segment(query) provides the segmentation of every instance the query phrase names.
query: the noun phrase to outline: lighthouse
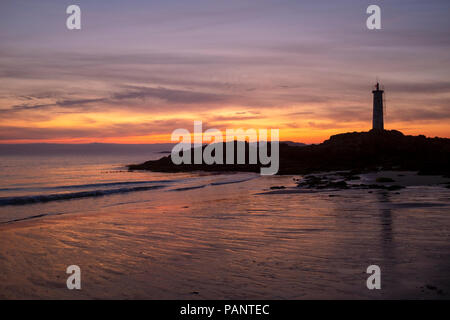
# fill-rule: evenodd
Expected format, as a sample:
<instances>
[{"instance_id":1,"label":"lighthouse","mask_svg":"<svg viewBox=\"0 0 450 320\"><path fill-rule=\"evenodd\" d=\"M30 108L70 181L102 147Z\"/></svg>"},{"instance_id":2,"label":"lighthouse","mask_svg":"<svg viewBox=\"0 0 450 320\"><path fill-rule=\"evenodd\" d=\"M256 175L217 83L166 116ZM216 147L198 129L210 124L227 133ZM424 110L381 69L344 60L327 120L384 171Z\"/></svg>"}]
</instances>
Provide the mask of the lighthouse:
<instances>
[{"instance_id":1,"label":"lighthouse","mask_svg":"<svg viewBox=\"0 0 450 320\"><path fill-rule=\"evenodd\" d=\"M372 90L373 96L373 130L384 130L383 111L383 95L384 91L380 89L379 83L377 82L376 86L376 90Z\"/></svg>"}]
</instances>

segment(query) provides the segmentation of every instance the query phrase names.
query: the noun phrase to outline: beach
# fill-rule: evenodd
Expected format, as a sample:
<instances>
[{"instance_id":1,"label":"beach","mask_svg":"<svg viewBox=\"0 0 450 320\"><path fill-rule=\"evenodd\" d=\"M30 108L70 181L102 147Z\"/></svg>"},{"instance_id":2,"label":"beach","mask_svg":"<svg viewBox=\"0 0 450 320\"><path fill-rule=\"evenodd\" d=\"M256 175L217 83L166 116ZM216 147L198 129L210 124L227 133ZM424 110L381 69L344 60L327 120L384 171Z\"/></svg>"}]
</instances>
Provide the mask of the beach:
<instances>
[{"instance_id":1,"label":"beach","mask_svg":"<svg viewBox=\"0 0 450 320\"><path fill-rule=\"evenodd\" d=\"M383 190L322 190L314 192L292 193L297 188L292 176L262 176L252 173L196 173L162 174L147 172L125 172L109 163L96 167L103 177L107 176L105 168L117 168L111 174L141 181L158 181L161 188L20 205L8 205L0 207L2 218L0 230L0 299L310 299L314 298L347 299L380 299L384 298L447 299L450 292L449 189L426 180L419 186L411 184L395 192ZM68 290L66 286L66 267L77 264L81 269L81 290ZM382 281L382 290L367 290L367 266L380 265ZM272 190L273 186L286 186L281 190ZM124 188L122 184L113 188Z\"/></svg>"},{"instance_id":2,"label":"beach","mask_svg":"<svg viewBox=\"0 0 450 320\"><path fill-rule=\"evenodd\" d=\"M0 92L0 300L153 300L145 306L151 317L162 312L166 318L239 317L292 318L282 313L303 315L310 304L313 313L352 313L342 302L329 307L297 300L450 300L450 1L322 1L86 1L44 1L1 1ZM436 309L426 305L424 312L429 318ZM259 306L268 306L268 313L258 314ZM418 316L415 305L404 308ZM377 306L377 312L390 313ZM233 306L240 309L226 313Z\"/></svg>"}]
</instances>

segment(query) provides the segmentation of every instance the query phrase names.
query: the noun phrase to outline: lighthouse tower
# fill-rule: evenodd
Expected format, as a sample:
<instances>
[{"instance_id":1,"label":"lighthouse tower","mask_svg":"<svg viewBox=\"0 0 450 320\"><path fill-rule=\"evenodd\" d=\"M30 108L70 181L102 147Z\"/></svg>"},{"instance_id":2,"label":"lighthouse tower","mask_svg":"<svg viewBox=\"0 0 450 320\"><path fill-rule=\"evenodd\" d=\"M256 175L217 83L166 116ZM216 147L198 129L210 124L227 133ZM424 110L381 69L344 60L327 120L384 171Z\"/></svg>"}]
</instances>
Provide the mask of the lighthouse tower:
<instances>
[{"instance_id":1,"label":"lighthouse tower","mask_svg":"<svg viewBox=\"0 0 450 320\"><path fill-rule=\"evenodd\" d=\"M384 130L383 111L383 95L384 91L380 89L379 83L377 82L376 86L376 90L372 90L373 96L373 130Z\"/></svg>"}]
</instances>

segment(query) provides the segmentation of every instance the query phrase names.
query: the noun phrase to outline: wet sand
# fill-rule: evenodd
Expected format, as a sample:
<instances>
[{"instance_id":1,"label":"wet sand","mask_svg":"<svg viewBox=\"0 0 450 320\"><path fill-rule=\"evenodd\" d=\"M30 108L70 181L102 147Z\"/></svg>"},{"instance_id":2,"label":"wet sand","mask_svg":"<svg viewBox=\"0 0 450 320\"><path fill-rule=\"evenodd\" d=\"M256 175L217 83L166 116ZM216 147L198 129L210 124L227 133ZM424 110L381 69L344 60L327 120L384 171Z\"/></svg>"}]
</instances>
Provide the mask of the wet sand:
<instances>
[{"instance_id":1,"label":"wet sand","mask_svg":"<svg viewBox=\"0 0 450 320\"><path fill-rule=\"evenodd\" d=\"M448 299L450 291L450 241L449 190L441 187L411 187L396 193L377 190L370 194L365 190L330 191L306 194L283 194L261 195L261 191L270 190L270 186L292 184L292 177L266 177L238 183L174 192L159 193L157 198L150 198L150 193L135 194L141 199L149 197L148 201L126 203L94 212L54 216L0 225L0 299L106 299L303 299L320 298L343 299L414 298L423 299ZM82 276L82 290L67 290L65 269L72 264L80 265ZM370 264L380 265L382 272L382 290L367 290L365 283L368 276L365 271Z\"/></svg>"}]
</instances>

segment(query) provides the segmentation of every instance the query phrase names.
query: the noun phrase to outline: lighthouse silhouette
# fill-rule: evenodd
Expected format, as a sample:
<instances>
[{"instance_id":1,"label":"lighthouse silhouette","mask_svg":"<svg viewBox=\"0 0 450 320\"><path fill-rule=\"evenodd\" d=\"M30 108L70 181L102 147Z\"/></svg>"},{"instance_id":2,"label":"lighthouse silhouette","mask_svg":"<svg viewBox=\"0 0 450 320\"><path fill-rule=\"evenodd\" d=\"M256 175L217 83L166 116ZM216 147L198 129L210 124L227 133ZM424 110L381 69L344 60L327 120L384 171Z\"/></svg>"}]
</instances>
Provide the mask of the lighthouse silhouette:
<instances>
[{"instance_id":1,"label":"lighthouse silhouette","mask_svg":"<svg viewBox=\"0 0 450 320\"><path fill-rule=\"evenodd\" d=\"M380 86L378 81L376 85L376 90L372 90L373 96L373 130L384 130L383 111L383 95L384 91L380 90Z\"/></svg>"}]
</instances>

